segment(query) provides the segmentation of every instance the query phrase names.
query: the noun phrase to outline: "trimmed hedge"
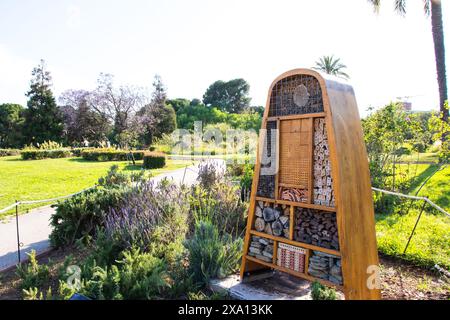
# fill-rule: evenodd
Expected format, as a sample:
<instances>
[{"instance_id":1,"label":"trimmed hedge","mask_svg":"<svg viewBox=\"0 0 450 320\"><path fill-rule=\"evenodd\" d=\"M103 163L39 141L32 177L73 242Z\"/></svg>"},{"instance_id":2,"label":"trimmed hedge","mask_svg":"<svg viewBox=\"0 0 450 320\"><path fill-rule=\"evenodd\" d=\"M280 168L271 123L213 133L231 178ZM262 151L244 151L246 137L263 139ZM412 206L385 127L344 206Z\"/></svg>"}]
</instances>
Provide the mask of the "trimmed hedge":
<instances>
[{"instance_id":1,"label":"trimmed hedge","mask_svg":"<svg viewBox=\"0 0 450 320\"><path fill-rule=\"evenodd\" d=\"M77 157L81 157L83 155L81 155L83 151L92 150L96 149L93 147L77 147L75 148L71 148L71 153L72 151L73 156Z\"/></svg>"},{"instance_id":2,"label":"trimmed hedge","mask_svg":"<svg viewBox=\"0 0 450 320\"><path fill-rule=\"evenodd\" d=\"M166 157L164 153L156 152L147 152L144 154L143 161L143 167L146 169L154 169L161 168L165 167L166 163Z\"/></svg>"},{"instance_id":3,"label":"trimmed hedge","mask_svg":"<svg viewBox=\"0 0 450 320\"><path fill-rule=\"evenodd\" d=\"M37 160L49 158L64 158L73 156L69 149L44 150L40 150L36 149L38 150L25 150L21 151L21 155L23 160Z\"/></svg>"},{"instance_id":4,"label":"trimmed hedge","mask_svg":"<svg viewBox=\"0 0 450 320\"><path fill-rule=\"evenodd\" d=\"M128 161L128 156L131 152L133 155L135 160L142 160L144 156L145 151L130 151L111 149L94 149L90 150L85 150L81 151L81 155L85 160L92 161Z\"/></svg>"},{"instance_id":5,"label":"trimmed hedge","mask_svg":"<svg viewBox=\"0 0 450 320\"><path fill-rule=\"evenodd\" d=\"M9 156L15 156L20 154L20 150L16 149L0 149L0 157Z\"/></svg>"}]
</instances>

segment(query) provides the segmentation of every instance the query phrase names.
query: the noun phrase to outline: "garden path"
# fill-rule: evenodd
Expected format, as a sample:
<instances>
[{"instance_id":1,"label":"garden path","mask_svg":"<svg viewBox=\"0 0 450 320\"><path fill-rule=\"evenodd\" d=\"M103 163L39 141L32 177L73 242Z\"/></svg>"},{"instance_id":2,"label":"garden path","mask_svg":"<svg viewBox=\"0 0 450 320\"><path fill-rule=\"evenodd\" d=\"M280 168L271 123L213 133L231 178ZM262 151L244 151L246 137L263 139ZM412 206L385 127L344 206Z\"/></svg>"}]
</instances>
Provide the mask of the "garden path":
<instances>
[{"instance_id":1,"label":"garden path","mask_svg":"<svg viewBox=\"0 0 450 320\"><path fill-rule=\"evenodd\" d=\"M22 243L21 252L21 261L26 260L27 256L26 253L29 253L34 249L38 255L50 250L49 236L51 232L51 228L49 224L49 220L55 209L47 206L31 210L28 214L19 215L19 220L20 242ZM17 248L17 240L15 216L12 216L0 223L0 271L7 269L15 265L18 261ZM152 178L156 183L165 178L172 180L176 183L182 183L189 185L195 183L198 175L198 171L196 166L192 166L181 169L178 169L167 173L156 176ZM225 164L224 160L216 159L212 159L216 164L221 167Z\"/></svg>"}]
</instances>

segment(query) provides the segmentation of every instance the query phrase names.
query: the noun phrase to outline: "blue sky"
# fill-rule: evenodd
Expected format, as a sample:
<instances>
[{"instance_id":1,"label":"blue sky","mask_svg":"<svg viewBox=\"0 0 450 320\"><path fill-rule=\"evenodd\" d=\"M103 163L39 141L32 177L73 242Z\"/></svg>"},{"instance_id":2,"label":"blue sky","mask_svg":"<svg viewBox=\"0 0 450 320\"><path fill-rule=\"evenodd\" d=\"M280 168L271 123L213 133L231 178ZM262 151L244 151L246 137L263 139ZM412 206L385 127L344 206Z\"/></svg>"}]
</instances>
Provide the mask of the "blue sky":
<instances>
[{"instance_id":1,"label":"blue sky","mask_svg":"<svg viewBox=\"0 0 450 320\"><path fill-rule=\"evenodd\" d=\"M333 54L341 58L348 68L362 115L369 106L378 107L400 96L410 96L415 110L436 108L438 100L433 46L430 20L423 16L421 1L408 0L408 15L404 18L393 13L393 0L384 0L380 15L375 15L367 0L332 0L256 1L244 0L210 1L190 0L141 1L65 0L61 1L1 0L0 8L0 102L17 102L25 105L31 70L43 57L52 73L56 97L66 89L94 89L99 72L114 73L117 82L150 87L154 73L160 74L168 88L169 97L201 98L209 84L218 79L226 80L241 77L249 81L254 105L264 105L268 87L274 78L284 71L299 67L311 67L321 55ZM450 39L450 24L445 21L450 8L447 0L443 3L447 49ZM447 66L450 61L447 53Z\"/></svg>"}]
</instances>

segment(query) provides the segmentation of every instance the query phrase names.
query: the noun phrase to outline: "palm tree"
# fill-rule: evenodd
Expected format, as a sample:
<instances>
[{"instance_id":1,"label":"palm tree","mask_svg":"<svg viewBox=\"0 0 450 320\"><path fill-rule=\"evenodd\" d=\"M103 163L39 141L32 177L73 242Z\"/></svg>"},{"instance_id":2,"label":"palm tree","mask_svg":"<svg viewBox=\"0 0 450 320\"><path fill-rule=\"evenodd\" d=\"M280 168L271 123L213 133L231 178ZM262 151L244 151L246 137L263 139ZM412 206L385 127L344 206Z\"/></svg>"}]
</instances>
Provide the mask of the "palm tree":
<instances>
[{"instance_id":1,"label":"palm tree","mask_svg":"<svg viewBox=\"0 0 450 320\"><path fill-rule=\"evenodd\" d=\"M427 16L431 16L431 20L433 39L434 43L435 55L440 102L440 110L443 114L443 120L447 122L449 121L449 110L445 108L445 102L448 98L446 75L445 56L444 35L442 15L442 9L441 0L423 0L423 5L424 11ZM406 4L407 0L395 0L395 11L402 15L406 15ZM373 5L376 13L378 13L380 8L381 0L367 0Z\"/></svg>"},{"instance_id":2,"label":"palm tree","mask_svg":"<svg viewBox=\"0 0 450 320\"><path fill-rule=\"evenodd\" d=\"M332 75L343 78L348 79L350 78L348 74L343 71L343 69L347 68L345 64L341 63L340 59L336 57L335 59L333 55L329 56L322 56L316 63L315 67L312 68L326 73Z\"/></svg>"}]
</instances>

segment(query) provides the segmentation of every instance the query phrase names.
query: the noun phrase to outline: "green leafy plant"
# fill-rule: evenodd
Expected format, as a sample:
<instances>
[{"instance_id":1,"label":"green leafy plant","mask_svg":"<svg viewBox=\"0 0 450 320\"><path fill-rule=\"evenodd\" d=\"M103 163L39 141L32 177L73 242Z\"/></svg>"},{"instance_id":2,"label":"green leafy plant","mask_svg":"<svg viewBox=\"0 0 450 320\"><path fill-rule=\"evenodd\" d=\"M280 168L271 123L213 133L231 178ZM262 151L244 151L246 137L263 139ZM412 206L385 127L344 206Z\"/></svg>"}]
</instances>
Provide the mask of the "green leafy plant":
<instances>
[{"instance_id":1,"label":"green leafy plant","mask_svg":"<svg viewBox=\"0 0 450 320\"><path fill-rule=\"evenodd\" d=\"M43 150L38 149L34 150L25 150L21 151L21 156L23 160L37 160L49 158L55 159L58 158L66 158L72 156L72 154L69 149L59 149L53 150L51 149L47 150Z\"/></svg>"},{"instance_id":2,"label":"green leafy plant","mask_svg":"<svg viewBox=\"0 0 450 320\"><path fill-rule=\"evenodd\" d=\"M166 266L163 260L155 257L148 253L141 252L139 248L132 248L121 253L121 257L114 265L102 267L94 264L82 266L85 270L82 284L81 293L93 299L153 299L162 294L167 287L167 281Z\"/></svg>"},{"instance_id":3,"label":"green leafy plant","mask_svg":"<svg viewBox=\"0 0 450 320\"><path fill-rule=\"evenodd\" d=\"M242 253L242 239L233 240L229 235L220 236L217 227L208 221L200 221L196 223L194 235L191 239L186 241L185 245L189 253L189 266L195 281L204 284L208 283L211 278L218 277L224 277L232 273L238 269L240 260Z\"/></svg>"},{"instance_id":4,"label":"green leafy plant","mask_svg":"<svg viewBox=\"0 0 450 320\"><path fill-rule=\"evenodd\" d=\"M20 154L20 150L16 149L0 149L0 157L11 156L21 155Z\"/></svg>"},{"instance_id":5,"label":"green leafy plant","mask_svg":"<svg viewBox=\"0 0 450 320\"><path fill-rule=\"evenodd\" d=\"M192 188L190 197L191 213L190 229L193 231L195 222L201 220L208 220L220 228L219 231L221 235L227 233L235 236L240 236L243 232L245 227L247 208L248 203L241 201L240 195L240 188L234 185L229 181L225 180L214 184L206 188L199 185Z\"/></svg>"},{"instance_id":6,"label":"green leafy plant","mask_svg":"<svg viewBox=\"0 0 450 320\"><path fill-rule=\"evenodd\" d=\"M154 169L161 168L165 167L166 163L166 158L165 154L158 152L147 152L144 154L143 161L143 168L148 169Z\"/></svg>"},{"instance_id":7,"label":"green leafy plant","mask_svg":"<svg viewBox=\"0 0 450 320\"><path fill-rule=\"evenodd\" d=\"M331 288L327 287L316 281L311 284L311 295L313 300L335 300L337 299L337 295L335 290Z\"/></svg>"},{"instance_id":8,"label":"green leafy plant","mask_svg":"<svg viewBox=\"0 0 450 320\"><path fill-rule=\"evenodd\" d=\"M81 151L81 155L85 160L92 161L121 161L142 160L146 151L134 151L136 150L131 151L109 148L99 148L97 149L90 149Z\"/></svg>"},{"instance_id":9,"label":"green leafy plant","mask_svg":"<svg viewBox=\"0 0 450 320\"><path fill-rule=\"evenodd\" d=\"M50 273L48 265L40 265L37 260L36 255L36 251L32 249L31 253L28 253L29 259L28 263L19 264L16 271L17 275L21 278L20 288L25 289L29 289L35 287L40 287L48 281Z\"/></svg>"},{"instance_id":10,"label":"green leafy plant","mask_svg":"<svg viewBox=\"0 0 450 320\"><path fill-rule=\"evenodd\" d=\"M72 244L77 240L86 236L93 234L97 227L103 225L105 217L109 212L111 207L118 207L125 195L133 192L133 188L125 186L119 186L112 188L98 188L89 190L70 198L55 205L56 210L51 219L52 232L50 238L52 246L59 247Z\"/></svg>"},{"instance_id":11,"label":"green leafy plant","mask_svg":"<svg viewBox=\"0 0 450 320\"><path fill-rule=\"evenodd\" d=\"M37 288L35 287L30 287L32 288L22 290L23 298L25 300L53 300L55 299L52 293L52 291L51 287L48 288L45 294Z\"/></svg>"},{"instance_id":12,"label":"green leafy plant","mask_svg":"<svg viewBox=\"0 0 450 320\"><path fill-rule=\"evenodd\" d=\"M106 175L107 176L102 177L98 180L98 184L105 187L109 188L119 186L130 185L130 187L133 183L144 182L148 177L144 171L135 172L131 173L127 173L119 171L119 165L114 165L110 167L110 168Z\"/></svg>"}]
</instances>

